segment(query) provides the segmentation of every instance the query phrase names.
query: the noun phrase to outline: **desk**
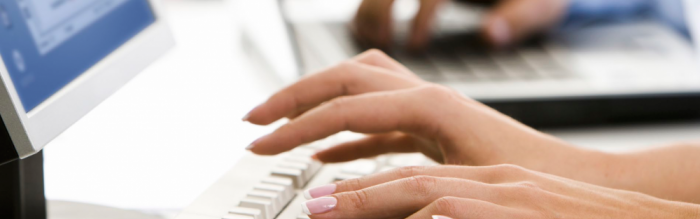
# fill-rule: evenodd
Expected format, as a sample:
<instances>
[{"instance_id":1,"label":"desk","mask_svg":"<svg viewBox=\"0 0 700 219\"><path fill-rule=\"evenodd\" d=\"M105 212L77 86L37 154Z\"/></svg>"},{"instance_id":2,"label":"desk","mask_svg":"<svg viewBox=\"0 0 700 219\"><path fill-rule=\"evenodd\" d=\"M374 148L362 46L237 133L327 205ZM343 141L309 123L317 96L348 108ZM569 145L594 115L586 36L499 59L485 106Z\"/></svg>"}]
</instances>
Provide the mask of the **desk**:
<instances>
[{"instance_id":1,"label":"desk","mask_svg":"<svg viewBox=\"0 0 700 219\"><path fill-rule=\"evenodd\" d=\"M248 62L238 43L240 38L233 16L222 1L172 1L166 1L166 13L178 43L177 47L47 146L45 151L46 191L48 199L77 201L129 209L174 212L187 205L239 159L246 145L257 137L272 131L273 127L258 127L239 121L244 114L283 85ZM691 123L559 130L546 131L582 146L617 151L681 140L688 140L700 137L700 121Z\"/></svg>"}]
</instances>

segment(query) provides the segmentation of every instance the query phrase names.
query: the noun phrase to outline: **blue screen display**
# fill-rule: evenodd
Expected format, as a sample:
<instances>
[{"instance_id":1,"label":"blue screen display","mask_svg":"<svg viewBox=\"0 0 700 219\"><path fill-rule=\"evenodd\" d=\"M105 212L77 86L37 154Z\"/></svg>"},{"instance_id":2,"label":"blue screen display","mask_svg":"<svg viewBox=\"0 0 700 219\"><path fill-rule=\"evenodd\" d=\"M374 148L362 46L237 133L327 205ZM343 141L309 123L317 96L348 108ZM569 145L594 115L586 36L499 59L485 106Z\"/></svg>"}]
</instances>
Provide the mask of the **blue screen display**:
<instances>
[{"instance_id":1,"label":"blue screen display","mask_svg":"<svg viewBox=\"0 0 700 219\"><path fill-rule=\"evenodd\" d=\"M144 29L156 20L148 0L0 0L0 53L26 112L30 111Z\"/></svg>"}]
</instances>

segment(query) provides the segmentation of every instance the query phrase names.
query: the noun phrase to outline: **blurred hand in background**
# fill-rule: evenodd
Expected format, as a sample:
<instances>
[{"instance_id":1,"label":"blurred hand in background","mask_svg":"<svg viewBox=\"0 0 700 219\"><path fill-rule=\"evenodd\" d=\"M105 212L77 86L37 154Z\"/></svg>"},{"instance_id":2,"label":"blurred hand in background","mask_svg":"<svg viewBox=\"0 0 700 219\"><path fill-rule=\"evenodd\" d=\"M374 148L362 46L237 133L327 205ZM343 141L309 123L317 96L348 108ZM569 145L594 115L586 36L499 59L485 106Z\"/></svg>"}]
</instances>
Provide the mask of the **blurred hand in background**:
<instances>
[{"instance_id":1,"label":"blurred hand in background","mask_svg":"<svg viewBox=\"0 0 700 219\"><path fill-rule=\"evenodd\" d=\"M555 25L565 16L568 0L467 0L473 3L494 5L487 14L482 24L481 31L484 39L495 47L505 47L516 43L520 40L529 36L547 29ZM353 23L356 36L362 42L376 48L389 48L393 39L392 32L393 25L392 16L392 7L395 0L364 0L360 6ZM420 0L420 8L413 21L407 47L413 50L420 50L426 47L430 39L433 24L440 6L448 0Z\"/></svg>"}]
</instances>

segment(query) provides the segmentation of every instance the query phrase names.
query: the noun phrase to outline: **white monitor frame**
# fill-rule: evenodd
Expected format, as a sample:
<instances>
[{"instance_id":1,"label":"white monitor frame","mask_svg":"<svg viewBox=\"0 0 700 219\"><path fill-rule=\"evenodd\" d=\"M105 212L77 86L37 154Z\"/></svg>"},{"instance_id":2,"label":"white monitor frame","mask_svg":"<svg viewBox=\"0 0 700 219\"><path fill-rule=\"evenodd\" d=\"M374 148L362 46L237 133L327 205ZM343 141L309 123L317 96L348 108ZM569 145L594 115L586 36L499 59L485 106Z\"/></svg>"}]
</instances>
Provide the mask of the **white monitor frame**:
<instances>
[{"instance_id":1,"label":"white monitor frame","mask_svg":"<svg viewBox=\"0 0 700 219\"><path fill-rule=\"evenodd\" d=\"M165 22L162 9L158 0L148 0L156 20L146 28L96 64L72 81L39 105L27 113L21 102L4 62L0 58L0 113L19 157L25 158L38 152L47 144L120 88L141 71L171 48L176 44Z\"/></svg>"}]
</instances>

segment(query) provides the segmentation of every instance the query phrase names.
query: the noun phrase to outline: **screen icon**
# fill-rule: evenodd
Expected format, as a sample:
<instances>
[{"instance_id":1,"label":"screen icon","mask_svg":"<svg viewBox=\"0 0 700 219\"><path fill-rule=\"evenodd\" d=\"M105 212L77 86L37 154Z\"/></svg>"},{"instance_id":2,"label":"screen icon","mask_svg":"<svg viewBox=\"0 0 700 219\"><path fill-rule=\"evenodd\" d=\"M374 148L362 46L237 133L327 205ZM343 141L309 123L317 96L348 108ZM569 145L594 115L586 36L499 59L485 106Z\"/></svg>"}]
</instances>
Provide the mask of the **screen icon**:
<instances>
[{"instance_id":1,"label":"screen icon","mask_svg":"<svg viewBox=\"0 0 700 219\"><path fill-rule=\"evenodd\" d=\"M4 5L0 5L0 23L2 23L3 27L7 28L8 29L12 27L12 24L9 15L6 10Z\"/></svg>"},{"instance_id":2,"label":"screen icon","mask_svg":"<svg viewBox=\"0 0 700 219\"><path fill-rule=\"evenodd\" d=\"M13 53L13 57L15 64L17 68L20 72L24 72L26 70L26 66L25 61L22 55L18 50L14 50Z\"/></svg>"}]
</instances>

